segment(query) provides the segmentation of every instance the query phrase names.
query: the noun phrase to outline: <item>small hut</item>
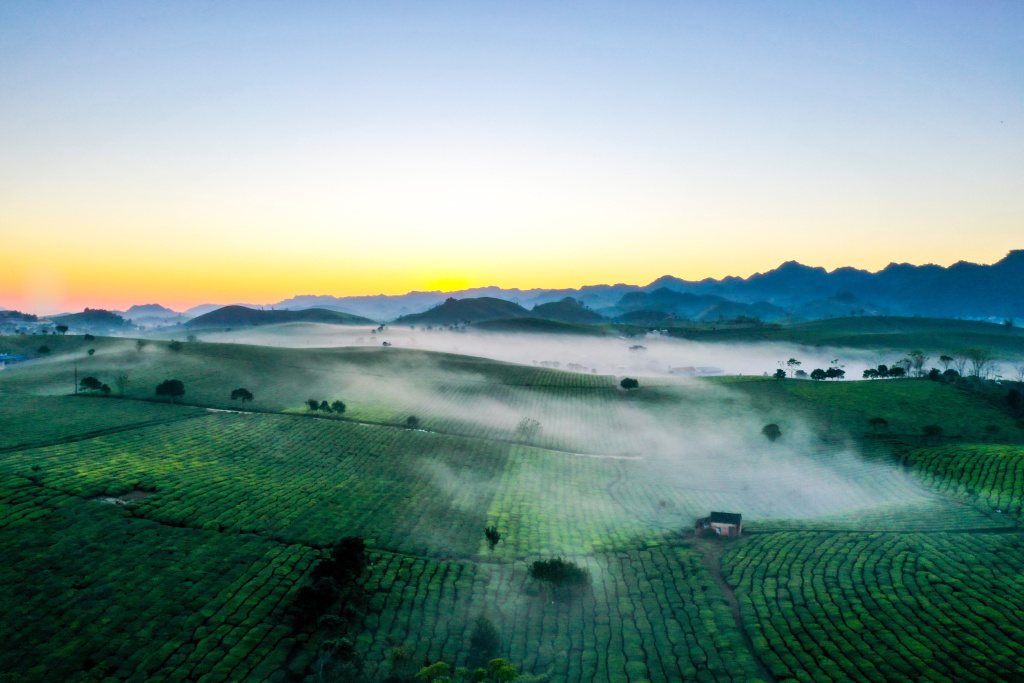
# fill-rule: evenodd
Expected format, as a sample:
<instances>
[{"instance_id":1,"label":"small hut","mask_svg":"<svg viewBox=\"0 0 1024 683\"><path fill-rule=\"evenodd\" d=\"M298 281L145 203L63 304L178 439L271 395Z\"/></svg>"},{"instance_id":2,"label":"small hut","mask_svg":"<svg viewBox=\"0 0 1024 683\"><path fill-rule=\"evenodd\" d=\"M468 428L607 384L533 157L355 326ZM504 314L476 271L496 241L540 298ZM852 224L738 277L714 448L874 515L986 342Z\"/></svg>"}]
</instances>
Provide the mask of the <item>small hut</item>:
<instances>
[{"instance_id":1,"label":"small hut","mask_svg":"<svg viewBox=\"0 0 1024 683\"><path fill-rule=\"evenodd\" d=\"M695 536L708 536L712 535L730 538L738 538L742 532L742 515L738 513L718 512L712 511L708 517L700 518L695 523Z\"/></svg>"}]
</instances>

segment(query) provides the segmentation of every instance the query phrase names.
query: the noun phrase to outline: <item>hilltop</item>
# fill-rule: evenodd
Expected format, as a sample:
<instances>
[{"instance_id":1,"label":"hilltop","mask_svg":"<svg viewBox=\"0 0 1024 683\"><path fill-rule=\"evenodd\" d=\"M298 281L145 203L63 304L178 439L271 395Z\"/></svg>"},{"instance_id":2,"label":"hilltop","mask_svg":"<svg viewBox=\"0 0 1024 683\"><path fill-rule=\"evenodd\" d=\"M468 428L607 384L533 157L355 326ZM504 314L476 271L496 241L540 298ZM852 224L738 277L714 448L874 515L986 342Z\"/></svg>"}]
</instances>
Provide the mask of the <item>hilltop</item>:
<instances>
[{"instance_id":1,"label":"hilltop","mask_svg":"<svg viewBox=\"0 0 1024 683\"><path fill-rule=\"evenodd\" d=\"M323 309L309 309L298 311L280 310L258 310L236 305L224 307L199 316L185 323L185 326L194 328L209 327L238 327L300 322L308 322L347 325L377 324L376 322L359 316Z\"/></svg>"},{"instance_id":2,"label":"hilltop","mask_svg":"<svg viewBox=\"0 0 1024 683\"><path fill-rule=\"evenodd\" d=\"M491 297L461 299L449 298L439 305L422 313L403 316L394 321L394 325L413 324L426 324L449 325L477 322L496 319L530 317L531 313L521 306L515 303Z\"/></svg>"}]
</instances>

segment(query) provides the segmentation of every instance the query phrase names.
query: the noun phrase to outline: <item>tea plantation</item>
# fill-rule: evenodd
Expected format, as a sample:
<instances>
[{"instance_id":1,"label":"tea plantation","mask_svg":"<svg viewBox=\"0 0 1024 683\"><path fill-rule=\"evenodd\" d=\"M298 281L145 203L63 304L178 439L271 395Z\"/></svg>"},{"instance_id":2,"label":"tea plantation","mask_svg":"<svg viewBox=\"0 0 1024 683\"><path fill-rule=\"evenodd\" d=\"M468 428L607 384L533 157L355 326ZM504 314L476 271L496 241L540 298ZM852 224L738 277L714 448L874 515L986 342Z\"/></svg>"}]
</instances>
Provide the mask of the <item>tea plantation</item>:
<instances>
[{"instance_id":1,"label":"tea plantation","mask_svg":"<svg viewBox=\"0 0 1024 683\"><path fill-rule=\"evenodd\" d=\"M0 373L0 681L316 681L320 680L411 681L425 664L477 667L484 652L512 663L524 680L641 682L650 681L1024 680L1024 535L1021 531L1024 453L1019 417L979 393L927 380L821 383L740 378L706 381L652 380L627 393L614 378L395 348L290 349L190 342L175 350L164 342L53 337L51 354ZM353 590L327 601L318 618L305 615L320 563L344 536L366 541L366 563ZM713 509L743 512L744 538L732 542L693 538L693 521ZM579 566L588 578L583 588L562 592L530 575L531 562L558 557ZM108 396L72 395L75 365L79 376L127 380ZM169 377L182 380L186 393L174 403L156 398L153 387ZM345 412L310 411L308 399L345 401ZM782 438L770 442L760 432L768 421L780 425ZM230 399L239 386L255 395L250 403ZM929 441L921 427L938 423L946 429ZM30 352L40 339L12 338ZM497 544L489 543L484 527L498 530Z\"/></svg>"}]
</instances>

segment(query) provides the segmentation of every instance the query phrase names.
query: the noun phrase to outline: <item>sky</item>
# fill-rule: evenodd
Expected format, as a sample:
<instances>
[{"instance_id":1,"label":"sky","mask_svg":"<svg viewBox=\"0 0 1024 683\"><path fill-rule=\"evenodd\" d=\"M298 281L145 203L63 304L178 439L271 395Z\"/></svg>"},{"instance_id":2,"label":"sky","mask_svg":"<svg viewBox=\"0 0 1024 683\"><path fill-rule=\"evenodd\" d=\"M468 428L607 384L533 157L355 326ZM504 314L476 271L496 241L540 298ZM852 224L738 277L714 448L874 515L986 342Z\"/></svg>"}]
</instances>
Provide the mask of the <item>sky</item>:
<instances>
[{"instance_id":1,"label":"sky","mask_svg":"<svg viewBox=\"0 0 1024 683\"><path fill-rule=\"evenodd\" d=\"M292 2L5 2L0 5L0 307L47 312L159 302L178 310L202 303L273 303L297 294L358 295L485 286L532 288L623 282L644 285L665 274L691 279L760 273L791 259L813 266L880 269L889 263L996 262L1024 239L1024 2L929 2L567 2Z\"/></svg>"}]
</instances>

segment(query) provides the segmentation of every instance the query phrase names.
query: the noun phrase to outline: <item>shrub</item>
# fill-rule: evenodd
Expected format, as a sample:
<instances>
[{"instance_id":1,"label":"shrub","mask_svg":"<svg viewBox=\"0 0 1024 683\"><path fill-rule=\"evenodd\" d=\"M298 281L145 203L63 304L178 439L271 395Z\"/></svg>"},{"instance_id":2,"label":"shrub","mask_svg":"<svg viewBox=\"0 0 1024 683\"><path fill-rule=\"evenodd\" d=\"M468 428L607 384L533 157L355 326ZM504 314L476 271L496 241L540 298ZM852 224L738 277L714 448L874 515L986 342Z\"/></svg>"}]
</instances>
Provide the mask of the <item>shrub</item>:
<instances>
[{"instance_id":1,"label":"shrub","mask_svg":"<svg viewBox=\"0 0 1024 683\"><path fill-rule=\"evenodd\" d=\"M628 391L639 387L639 383L637 379L627 377L622 379L619 385L624 389Z\"/></svg>"},{"instance_id":2,"label":"shrub","mask_svg":"<svg viewBox=\"0 0 1024 683\"><path fill-rule=\"evenodd\" d=\"M496 526L489 526L483 529L490 549L493 550L501 539L501 535Z\"/></svg>"},{"instance_id":3,"label":"shrub","mask_svg":"<svg viewBox=\"0 0 1024 683\"><path fill-rule=\"evenodd\" d=\"M549 560L539 560L532 563L528 570L531 577L540 581L544 581L556 586L567 586L571 587L587 585L590 580L589 571L561 558L554 558Z\"/></svg>"},{"instance_id":4,"label":"shrub","mask_svg":"<svg viewBox=\"0 0 1024 683\"><path fill-rule=\"evenodd\" d=\"M781 437L782 433L778 425L774 423L765 425L760 432L770 441L773 442Z\"/></svg>"}]
</instances>

